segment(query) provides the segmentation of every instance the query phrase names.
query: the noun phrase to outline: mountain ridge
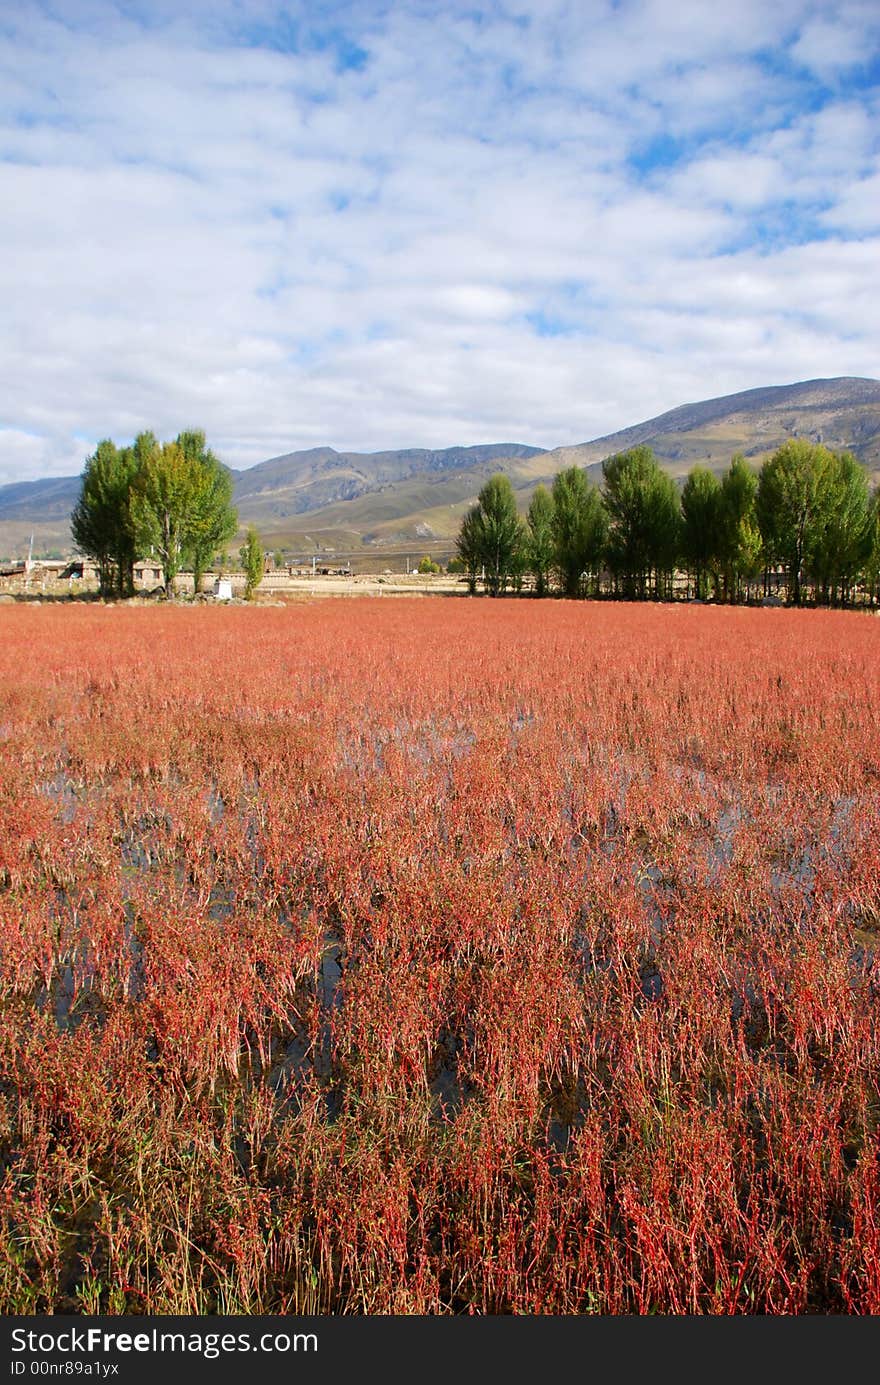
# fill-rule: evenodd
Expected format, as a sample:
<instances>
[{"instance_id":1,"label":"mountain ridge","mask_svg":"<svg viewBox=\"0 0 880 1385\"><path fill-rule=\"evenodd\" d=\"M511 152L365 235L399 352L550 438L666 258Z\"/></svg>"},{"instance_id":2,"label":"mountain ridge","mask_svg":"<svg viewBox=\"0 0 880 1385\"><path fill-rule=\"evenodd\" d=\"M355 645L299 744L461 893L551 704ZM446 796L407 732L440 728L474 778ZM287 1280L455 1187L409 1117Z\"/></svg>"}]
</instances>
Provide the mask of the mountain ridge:
<instances>
[{"instance_id":1,"label":"mountain ridge","mask_svg":"<svg viewBox=\"0 0 880 1385\"><path fill-rule=\"evenodd\" d=\"M721 472L735 452L743 452L755 465L790 436L820 441L835 450L850 449L880 478L880 379L842 376L760 387L680 405L659 415L585 443L543 449L515 442L432 449L414 447L366 453L323 446L280 454L241 471L230 468L241 524L255 523L269 545L299 548L371 548L403 543L451 542L468 505L473 503L481 485L496 470L509 475L523 509L538 482L548 484L562 467L579 464L598 479L603 458L641 443L651 446L662 465L679 480L697 461ZM79 491L80 476L16 482L0 487L0 554L24 543L33 528L36 542L70 548L69 515Z\"/></svg>"}]
</instances>

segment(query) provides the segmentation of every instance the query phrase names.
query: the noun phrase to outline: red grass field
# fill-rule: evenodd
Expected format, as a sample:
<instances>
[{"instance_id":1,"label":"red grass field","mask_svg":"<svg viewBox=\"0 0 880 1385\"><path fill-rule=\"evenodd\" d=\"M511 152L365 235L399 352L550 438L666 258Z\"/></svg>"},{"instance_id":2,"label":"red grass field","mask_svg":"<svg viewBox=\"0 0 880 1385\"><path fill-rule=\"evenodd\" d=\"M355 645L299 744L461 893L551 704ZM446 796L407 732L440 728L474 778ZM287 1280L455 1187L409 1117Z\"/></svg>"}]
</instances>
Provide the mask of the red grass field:
<instances>
[{"instance_id":1,"label":"red grass field","mask_svg":"<svg viewBox=\"0 0 880 1385\"><path fill-rule=\"evenodd\" d=\"M11 607L0 610L0 1307L4 1312L709 1313L880 1313L880 621L859 614L517 601L371 600L277 609Z\"/></svg>"}]
</instances>

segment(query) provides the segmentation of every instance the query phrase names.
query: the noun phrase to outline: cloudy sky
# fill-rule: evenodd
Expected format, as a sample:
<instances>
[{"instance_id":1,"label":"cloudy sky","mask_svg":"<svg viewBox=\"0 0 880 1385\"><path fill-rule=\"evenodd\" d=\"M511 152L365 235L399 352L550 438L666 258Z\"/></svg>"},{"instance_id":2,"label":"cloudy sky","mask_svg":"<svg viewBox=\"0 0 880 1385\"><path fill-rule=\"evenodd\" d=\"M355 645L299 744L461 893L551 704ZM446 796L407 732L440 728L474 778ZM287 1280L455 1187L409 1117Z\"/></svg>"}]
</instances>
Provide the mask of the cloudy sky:
<instances>
[{"instance_id":1,"label":"cloudy sky","mask_svg":"<svg viewBox=\"0 0 880 1385\"><path fill-rule=\"evenodd\" d=\"M694 399L819 376L880 375L880 10L874 1L740 0L327 0L279 5L267 0L13 0L0 17L0 482L76 472L101 436L124 441L146 426L164 438L199 425L225 461L243 467L284 451L322 444L357 450L516 440L546 446L581 442Z\"/></svg>"}]
</instances>

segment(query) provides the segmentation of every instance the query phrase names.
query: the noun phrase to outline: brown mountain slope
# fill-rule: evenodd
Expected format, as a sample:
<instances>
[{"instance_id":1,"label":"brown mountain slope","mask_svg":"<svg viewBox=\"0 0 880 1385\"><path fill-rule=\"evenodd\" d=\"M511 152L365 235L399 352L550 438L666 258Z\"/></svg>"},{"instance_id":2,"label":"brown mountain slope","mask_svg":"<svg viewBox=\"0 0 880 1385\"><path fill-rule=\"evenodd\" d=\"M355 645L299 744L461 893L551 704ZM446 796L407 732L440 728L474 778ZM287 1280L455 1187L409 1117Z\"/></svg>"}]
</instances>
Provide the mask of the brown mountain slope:
<instances>
[{"instance_id":1,"label":"brown mountain slope","mask_svg":"<svg viewBox=\"0 0 880 1385\"><path fill-rule=\"evenodd\" d=\"M638 444L648 444L674 475L682 474L698 461L718 470L725 468L734 452L741 451L756 465L789 437L805 437L824 444L834 450L851 449L872 471L880 471L880 380L843 377L753 390L683 406L628 429L575 446L555 449L552 455L560 465L589 465Z\"/></svg>"},{"instance_id":2,"label":"brown mountain slope","mask_svg":"<svg viewBox=\"0 0 880 1385\"><path fill-rule=\"evenodd\" d=\"M317 508L308 515L308 523L291 521L271 527L277 541L308 549L318 531L330 545L335 530L359 533L365 545L428 543L434 540L438 551L455 537L465 510L474 502L482 484L495 470L509 474L523 510L538 482L549 484L558 471L573 464L586 467L594 480L601 480L601 460L638 444L648 444L672 475L680 479L697 462L723 472L735 452L742 452L756 466L789 437L805 437L836 450L852 449L880 481L880 381L847 377L757 389L682 406L663 415L594 441L527 456L500 458L442 476L424 475L390 484L353 499Z\"/></svg>"},{"instance_id":3,"label":"brown mountain slope","mask_svg":"<svg viewBox=\"0 0 880 1385\"><path fill-rule=\"evenodd\" d=\"M443 551L451 545L463 515L488 477L498 470L509 474L524 509L537 482L549 483L563 466L583 465L599 480L603 458L640 443L648 444L674 477L682 477L697 461L721 472L735 452L742 452L756 465L789 437L807 437L837 450L850 449L880 478L880 380L844 377L756 389L681 406L660 416L586 443L543 451L513 443L441 450L411 449L370 454L342 453L327 447L286 454L235 474L235 500L242 525L255 523L268 547L284 547L306 553L334 548L339 553L380 553L386 545ZM0 557L25 552L31 532L36 546L70 548L66 507L74 502L78 478L54 478L48 481L0 487Z\"/></svg>"}]
</instances>

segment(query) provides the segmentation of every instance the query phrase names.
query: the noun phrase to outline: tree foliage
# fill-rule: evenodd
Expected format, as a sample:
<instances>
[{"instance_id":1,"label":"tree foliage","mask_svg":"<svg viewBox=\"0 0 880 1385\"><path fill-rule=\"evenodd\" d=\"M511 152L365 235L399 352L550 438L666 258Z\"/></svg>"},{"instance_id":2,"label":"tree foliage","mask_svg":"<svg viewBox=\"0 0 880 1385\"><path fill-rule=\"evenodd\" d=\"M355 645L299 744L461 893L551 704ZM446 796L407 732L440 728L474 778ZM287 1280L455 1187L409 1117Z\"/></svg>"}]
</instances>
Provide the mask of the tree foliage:
<instances>
[{"instance_id":1,"label":"tree foliage","mask_svg":"<svg viewBox=\"0 0 880 1385\"><path fill-rule=\"evenodd\" d=\"M871 504L867 474L850 452L833 455L826 465L816 520L808 554L808 565L823 600L835 603L840 599L847 600L852 582L869 561L872 548L871 519Z\"/></svg>"},{"instance_id":2,"label":"tree foliage","mask_svg":"<svg viewBox=\"0 0 880 1385\"><path fill-rule=\"evenodd\" d=\"M760 569L763 545L755 513L755 501L758 481L756 475L741 454L736 454L721 481L719 524L719 554L725 599L731 600L739 597L743 581L756 577Z\"/></svg>"},{"instance_id":3,"label":"tree foliage","mask_svg":"<svg viewBox=\"0 0 880 1385\"><path fill-rule=\"evenodd\" d=\"M85 465L79 497L72 516L71 527L77 549L98 563L101 591L124 596L133 594L133 569L137 558L153 552L162 567L166 591L171 595L178 572L185 563L191 563L198 592L202 575L218 550L237 530L237 515L231 504L232 486L230 474L206 445L203 431L182 432L174 442L160 443L151 431L142 431L131 446L119 450L111 440L103 440Z\"/></svg>"},{"instance_id":4,"label":"tree foliage","mask_svg":"<svg viewBox=\"0 0 880 1385\"><path fill-rule=\"evenodd\" d=\"M83 474L80 493L71 517L71 533L78 552L93 559L98 566L100 592L104 595L128 596L133 593L133 568L139 554L138 538L131 507L131 488L137 468L137 459L133 448L118 449L109 438L99 443L94 454L87 459Z\"/></svg>"},{"instance_id":5,"label":"tree foliage","mask_svg":"<svg viewBox=\"0 0 880 1385\"><path fill-rule=\"evenodd\" d=\"M176 577L182 565L184 550L189 540L189 527L195 506L196 482L194 472L179 442L158 443L153 434L142 434L136 441L136 448L140 445L142 457L133 488L133 510L141 542L155 553L162 567L166 594L174 594Z\"/></svg>"},{"instance_id":6,"label":"tree foliage","mask_svg":"<svg viewBox=\"0 0 880 1385\"><path fill-rule=\"evenodd\" d=\"M501 472L488 480L478 495L478 504L481 520L483 560L489 594L495 596L503 593L516 570L524 544L524 530L517 513L516 501L510 479Z\"/></svg>"},{"instance_id":7,"label":"tree foliage","mask_svg":"<svg viewBox=\"0 0 880 1385\"><path fill-rule=\"evenodd\" d=\"M206 445L204 431L181 432L177 440L190 473L192 489L184 543L184 557L192 566L195 594L200 591L203 574L213 561L216 553L237 531L237 516L232 504L232 479L229 472Z\"/></svg>"},{"instance_id":8,"label":"tree foliage","mask_svg":"<svg viewBox=\"0 0 880 1385\"><path fill-rule=\"evenodd\" d=\"M545 486L539 483L534 492L527 513L527 569L534 577L536 594L541 597L546 594L549 576L554 557L554 522L555 510L553 498Z\"/></svg>"},{"instance_id":9,"label":"tree foliage","mask_svg":"<svg viewBox=\"0 0 880 1385\"><path fill-rule=\"evenodd\" d=\"M785 443L766 461L761 470L756 496L756 507L758 522L768 555L786 567L790 596L795 605L801 605L807 556L817 547L823 490L833 459L832 455L824 446L799 439L791 439Z\"/></svg>"},{"instance_id":10,"label":"tree foliage","mask_svg":"<svg viewBox=\"0 0 880 1385\"><path fill-rule=\"evenodd\" d=\"M684 567L693 579L696 595L732 601L748 599L763 567L766 579L783 567L790 601L801 604L806 585L817 602L849 601L858 584L872 602L880 598L880 501L876 490L872 496L866 469L848 452L836 454L819 444L790 439L763 463L759 474L737 453L720 479L703 465L692 468L680 493L647 446L637 446L603 461L603 490L590 485L586 472L575 465L557 473L550 492L540 484L533 493L525 528L516 517L515 497L506 477L493 477L463 521L456 548L474 591L479 573L485 574L487 589L495 593L523 570L531 572L536 593L542 595L554 585L569 597L603 593L602 569L610 573L613 592L627 597L672 596L675 573Z\"/></svg>"},{"instance_id":11,"label":"tree foliage","mask_svg":"<svg viewBox=\"0 0 880 1385\"><path fill-rule=\"evenodd\" d=\"M880 600L880 486L875 491L870 501L867 526L866 542L867 556L864 569L865 578L872 604Z\"/></svg>"},{"instance_id":12,"label":"tree foliage","mask_svg":"<svg viewBox=\"0 0 880 1385\"><path fill-rule=\"evenodd\" d=\"M640 445L605 460L602 465L605 485L605 502L609 516L608 556L610 565L626 596L647 596L652 577L655 594L661 595L669 588L679 549L681 522L678 495L673 481L659 466L650 447Z\"/></svg>"},{"instance_id":13,"label":"tree foliage","mask_svg":"<svg viewBox=\"0 0 880 1385\"><path fill-rule=\"evenodd\" d=\"M512 580L516 580L523 569L527 547L526 529L518 515L513 488L508 477L500 472L488 480L480 491L477 502L465 515L458 537L457 550L467 570L472 592L475 588L478 574L482 575L487 590L492 597L502 594Z\"/></svg>"},{"instance_id":14,"label":"tree foliage","mask_svg":"<svg viewBox=\"0 0 880 1385\"><path fill-rule=\"evenodd\" d=\"M256 528L251 525L247 529L245 542L239 550L240 557L245 574L245 595L247 600L253 600L256 589L262 580L264 573L264 553Z\"/></svg>"},{"instance_id":15,"label":"tree foliage","mask_svg":"<svg viewBox=\"0 0 880 1385\"><path fill-rule=\"evenodd\" d=\"M704 466L696 466L690 472L683 487L681 499L682 523L682 552L688 567L694 576L696 597L704 600L708 594L708 583L717 566L720 552L721 504L721 487L715 475Z\"/></svg>"},{"instance_id":16,"label":"tree foliage","mask_svg":"<svg viewBox=\"0 0 880 1385\"><path fill-rule=\"evenodd\" d=\"M591 578L597 577L604 557L607 535L607 516L601 493L589 481L583 468L573 466L558 473L553 482L553 564L565 595L571 597L585 594Z\"/></svg>"},{"instance_id":17,"label":"tree foliage","mask_svg":"<svg viewBox=\"0 0 880 1385\"><path fill-rule=\"evenodd\" d=\"M469 589L472 595L475 591L482 564L482 526L480 505L474 505L468 509L462 521L456 543L457 554L467 576Z\"/></svg>"}]
</instances>

